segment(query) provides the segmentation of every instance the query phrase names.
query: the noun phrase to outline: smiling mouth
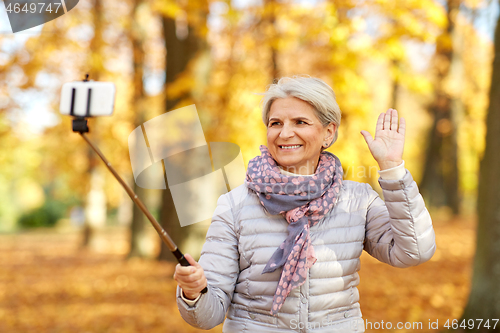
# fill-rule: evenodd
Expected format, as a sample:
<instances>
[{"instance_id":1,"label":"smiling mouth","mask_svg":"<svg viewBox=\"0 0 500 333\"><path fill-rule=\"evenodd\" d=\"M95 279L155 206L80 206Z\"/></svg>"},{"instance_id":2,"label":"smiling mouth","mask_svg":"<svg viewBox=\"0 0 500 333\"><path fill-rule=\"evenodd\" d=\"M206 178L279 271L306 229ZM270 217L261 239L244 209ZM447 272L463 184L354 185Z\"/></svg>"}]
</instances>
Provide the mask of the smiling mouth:
<instances>
[{"instance_id":1,"label":"smiling mouth","mask_svg":"<svg viewBox=\"0 0 500 333\"><path fill-rule=\"evenodd\" d=\"M289 150L293 149L296 149L302 146L303 145L280 145L278 146L282 149L291 149Z\"/></svg>"}]
</instances>

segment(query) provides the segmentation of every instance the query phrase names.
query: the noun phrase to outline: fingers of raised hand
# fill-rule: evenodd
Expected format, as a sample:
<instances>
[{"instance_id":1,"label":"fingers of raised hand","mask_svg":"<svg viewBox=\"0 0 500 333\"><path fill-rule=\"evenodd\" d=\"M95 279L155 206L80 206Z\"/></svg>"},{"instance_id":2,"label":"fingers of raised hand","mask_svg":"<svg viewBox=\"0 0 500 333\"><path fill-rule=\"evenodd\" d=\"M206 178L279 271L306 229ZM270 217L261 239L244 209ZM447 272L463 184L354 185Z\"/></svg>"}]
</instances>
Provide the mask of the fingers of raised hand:
<instances>
[{"instance_id":1,"label":"fingers of raised hand","mask_svg":"<svg viewBox=\"0 0 500 333\"><path fill-rule=\"evenodd\" d=\"M377 122L377 130L389 130L398 131L398 114L397 110L390 108L386 113L382 113L379 117L379 118ZM380 128L380 125L382 125L382 128Z\"/></svg>"},{"instance_id":2,"label":"fingers of raised hand","mask_svg":"<svg viewBox=\"0 0 500 333\"><path fill-rule=\"evenodd\" d=\"M405 118L401 117L400 120L400 122L398 132L399 133L403 135L405 135L406 127L406 123Z\"/></svg>"},{"instance_id":3,"label":"fingers of raised hand","mask_svg":"<svg viewBox=\"0 0 500 333\"><path fill-rule=\"evenodd\" d=\"M376 132L381 131L383 130L384 126L384 121L385 113L381 113L378 118L376 126Z\"/></svg>"},{"instance_id":4,"label":"fingers of raised hand","mask_svg":"<svg viewBox=\"0 0 500 333\"><path fill-rule=\"evenodd\" d=\"M383 129L386 130L390 130L391 121L391 117L392 109L389 109L384 115L384 120Z\"/></svg>"},{"instance_id":5,"label":"fingers of raised hand","mask_svg":"<svg viewBox=\"0 0 500 333\"><path fill-rule=\"evenodd\" d=\"M397 110L393 109L392 110L391 126L390 129L392 130L396 130L397 132L398 126L398 115Z\"/></svg>"}]
</instances>

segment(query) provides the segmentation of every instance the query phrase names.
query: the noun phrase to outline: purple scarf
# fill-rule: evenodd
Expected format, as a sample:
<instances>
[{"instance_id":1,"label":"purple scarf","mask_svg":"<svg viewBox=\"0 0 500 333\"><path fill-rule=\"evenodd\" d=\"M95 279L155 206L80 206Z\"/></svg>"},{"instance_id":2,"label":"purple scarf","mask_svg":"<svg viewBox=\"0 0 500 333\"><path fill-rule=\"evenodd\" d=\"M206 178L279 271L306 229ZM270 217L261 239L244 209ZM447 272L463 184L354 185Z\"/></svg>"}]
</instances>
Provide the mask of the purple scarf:
<instances>
[{"instance_id":1,"label":"purple scarf","mask_svg":"<svg viewBox=\"0 0 500 333\"><path fill-rule=\"evenodd\" d=\"M316 261L313 247L310 240L310 227L316 225L327 213L331 211L338 197L342 183L343 171L339 159L331 153L324 151L320 154L320 159L315 174L310 176L288 176L281 174L279 167L266 146L260 146L261 156L254 157L249 163L246 178L246 183L249 188L255 191L265 209L272 215L282 214L289 224L287 238L274 253L261 274L272 272L279 268L283 267L279 283L274 296L271 311L272 316L277 314L291 290L301 285L305 282L308 270Z\"/></svg>"}]
</instances>

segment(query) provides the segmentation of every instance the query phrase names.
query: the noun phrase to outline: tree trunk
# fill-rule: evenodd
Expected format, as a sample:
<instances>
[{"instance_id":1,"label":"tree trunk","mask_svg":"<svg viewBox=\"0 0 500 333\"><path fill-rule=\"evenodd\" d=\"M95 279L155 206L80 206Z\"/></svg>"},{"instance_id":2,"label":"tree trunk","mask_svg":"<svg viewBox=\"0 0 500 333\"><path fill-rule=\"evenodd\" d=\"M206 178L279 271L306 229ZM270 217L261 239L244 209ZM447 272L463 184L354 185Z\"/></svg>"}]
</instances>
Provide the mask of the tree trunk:
<instances>
[{"instance_id":1,"label":"tree trunk","mask_svg":"<svg viewBox=\"0 0 500 333\"><path fill-rule=\"evenodd\" d=\"M144 75L144 66L145 56L144 45L146 38L146 34L144 30L140 25L137 16L140 5L145 5L142 0L134 0L130 20L131 24L129 30L129 38L132 46L133 76L133 96L132 101L133 105L132 109L135 115L134 124L134 128L140 126L145 120L145 112L144 107L146 95L144 89L143 81ZM127 258L136 257L146 257L150 255L147 244L148 240L146 229L148 223L142 211L134 204L132 216L132 222L130 226L130 249ZM148 191L140 187L134 181L134 191L143 202L147 202L146 198Z\"/></svg>"},{"instance_id":2,"label":"tree trunk","mask_svg":"<svg viewBox=\"0 0 500 333\"><path fill-rule=\"evenodd\" d=\"M460 204L458 185L459 180L458 173L458 162L456 128L453 111L453 99L444 88L445 81L450 75L451 63L456 60L452 41L452 37L455 31L455 23L461 0L447 0L447 11L448 25L446 31L439 37L436 47L435 61L437 73L434 102L430 105L429 110L434 119L428 138L423 175L419 188L426 199L428 206L434 207L449 206L454 214L459 214Z\"/></svg>"},{"instance_id":3,"label":"tree trunk","mask_svg":"<svg viewBox=\"0 0 500 333\"><path fill-rule=\"evenodd\" d=\"M277 5L275 0L266 0L265 5L269 12L265 14L263 29L264 33L264 39L268 40L270 44L271 59L271 72L272 82L276 82L279 78L279 71L277 59L278 59L278 51L276 47L278 40L277 32L275 24L276 19ZM267 36L266 33L267 31L271 31L271 36ZM269 24L269 30L267 28Z\"/></svg>"},{"instance_id":4,"label":"tree trunk","mask_svg":"<svg viewBox=\"0 0 500 333\"><path fill-rule=\"evenodd\" d=\"M489 97L490 101L486 120L487 128L485 151L481 161L478 190L478 221L475 257L471 291L468 302L461 319L467 320L472 319L476 320L476 332L488 332L495 331L500 332L500 322L493 331L493 324L492 319L500 319L500 179L500 58L500 16L497 22L495 34L494 56L492 78ZM489 318L491 327L488 331L484 326L484 322ZM477 325L478 319L483 319L483 326L479 329Z\"/></svg>"},{"instance_id":5,"label":"tree trunk","mask_svg":"<svg viewBox=\"0 0 500 333\"><path fill-rule=\"evenodd\" d=\"M401 65L399 60L395 59L392 59L391 62L392 70L394 71L393 80L392 84L391 103L390 107L396 109L397 109L398 105L398 101L400 89L400 85L399 74Z\"/></svg>"},{"instance_id":6,"label":"tree trunk","mask_svg":"<svg viewBox=\"0 0 500 333\"><path fill-rule=\"evenodd\" d=\"M166 59L165 108L167 112L175 109L178 103L185 99L190 98L190 90L186 91L183 96L172 96L167 93L169 87L174 84L179 75L187 70L189 62L196 56L198 52L206 48L206 41L195 33L196 28L192 22L187 19L176 22L175 18L164 16L162 19L165 43L167 51ZM162 200L162 206L160 210L160 223L181 250L195 227L194 225L181 227L178 218L171 194L167 183L167 189L163 191ZM204 28L208 11L208 4L205 0L197 4L200 5L189 12L192 16L194 12L198 14L198 25ZM166 245L162 243L160 252L158 258L160 260L175 261L175 257L170 252Z\"/></svg>"}]
</instances>

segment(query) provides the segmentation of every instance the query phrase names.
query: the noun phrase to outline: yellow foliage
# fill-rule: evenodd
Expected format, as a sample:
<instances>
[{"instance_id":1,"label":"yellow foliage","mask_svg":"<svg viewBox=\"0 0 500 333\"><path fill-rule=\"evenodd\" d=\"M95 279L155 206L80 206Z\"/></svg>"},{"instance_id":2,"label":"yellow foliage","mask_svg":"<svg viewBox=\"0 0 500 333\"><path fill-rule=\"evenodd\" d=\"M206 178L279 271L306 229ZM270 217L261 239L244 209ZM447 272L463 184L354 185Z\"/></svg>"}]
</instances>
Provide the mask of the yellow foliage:
<instances>
[{"instance_id":1,"label":"yellow foliage","mask_svg":"<svg viewBox=\"0 0 500 333\"><path fill-rule=\"evenodd\" d=\"M160 13L165 16L170 17L176 17L182 10L182 9L177 2L168 0L155 0L151 2L151 9L155 12Z\"/></svg>"},{"instance_id":2,"label":"yellow foliage","mask_svg":"<svg viewBox=\"0 0 500 333\"><path fill-rule=\"evenodd\" d=\"M132 3L125 1L105 2L106 17L101 26L102 40L99 49L92 42L92 26L88 35L77 33L93 23L94 13L87 7L76 6L74 15L66 15L44 26L45 32L28 39L22 51L12 57L15 66L2 68L0 75L22 71L19 89L40 88L35 84L39 73L48 74L60 83L58 87L43 90L50 98L52 107L57 114L60 85L68 81L83 79L83 74L90 70L99 74L96 79L113 81L117 87L115 114L111 117L90 120L91 137L121 174L130 178L131 168L128 153L128 135L138 124L165 112L165 93L170 98L183 98L177 107L196 103L207 141L230 141L240 145L246 162L259 153L258 146L266 143L266 129L261 120L258 92L262 92L277 77L305 74L322 78L333 87L343 114L339 140L330 150L340 157L349 178L375 183L377 175L372 169L375 165L359 132L362 128L372 132L378 114L390 107L397 107L410 122L404 156L417 179L421 172L424 143L430 118L425 111L429 97L433 93L432 74L439 62L433 63L411 53L414 48L450 47L454 41L441 33L447 24L446 11L440 2L432 0L370 1L360 3L351 0L322 2L315 6L279 1L267 2L266 6L252 4L243 9L229 5L217 15L218 29L205 25L208 1L190 1L156 0L141 3L141 9L133 18L130 14ZM6 179L26 177L42 185L51 184L58 178L69 190L56 190L58 194L71 192L82 199L87 191L88 171L91 166L103 167L100 160L89 160L88 148L78 135L71 132L70 118L60 117L61 123L45 131L44 135L22 142L10 129L10 122L0 116L0 131L3 146L0 152L0 170ZM460 188L472 201L477 184L477 163L484 146L484 118L488 100L487 92L490 78L491 43L480 38L473 26L459 18L457 29L464 42L463 49L458 53L463 63L463 79L450 81L446 90L463 105L463 114L457 118L459 148ZM189 65L187 70L157 96L146 96L140 101L134 100L134 91L131 37L143 36L146 75L164 72L165 54L160 15L186 20L207 46ZM112 209L120 202L115 180L108 175L105 188ZM480 6L477 0L467 0L466 5L473 8Z\"/></svg>"},{"instance_id":3,"label":"yellow foliage","mask_svg":"<svg viewBox=\"0 0 500 333\"><path fill-rule=\"evenodd\" d=\"M32 179L28 178L24 178L19 180L15 183L15 192L13 193L16 198L17 202L19 202L25 211L28 211L42 206L45 200L45 195L41 186L36 182Z\"/></svg>"}]
</instances>

